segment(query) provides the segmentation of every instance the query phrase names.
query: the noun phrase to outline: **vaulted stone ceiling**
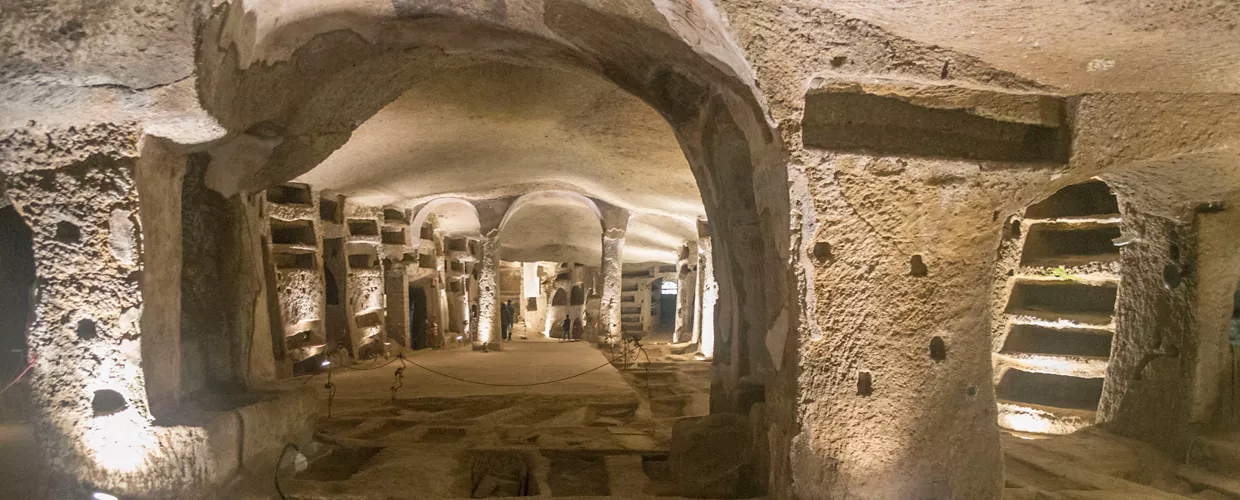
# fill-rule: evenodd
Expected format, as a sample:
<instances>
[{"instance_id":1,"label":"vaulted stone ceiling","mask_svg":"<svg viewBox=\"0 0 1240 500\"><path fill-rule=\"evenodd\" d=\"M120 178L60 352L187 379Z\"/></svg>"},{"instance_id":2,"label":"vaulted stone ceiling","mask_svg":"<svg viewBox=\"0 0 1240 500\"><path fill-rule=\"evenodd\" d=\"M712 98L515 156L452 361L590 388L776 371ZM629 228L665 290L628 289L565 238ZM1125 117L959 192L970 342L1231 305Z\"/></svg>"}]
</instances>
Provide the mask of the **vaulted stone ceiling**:
<instances>
[{"instance_id":1,"label":"vaulted stone ceiling","mask_svg":"<svg viewBox=\"0 0 1240 500\"><path fill-rule=\"evenodd\" d=\"M868 21L898 36L951 49L975 56L997 67L1059 89L1065 93L1153 91L1240 92L1240 2L1224 0L1061 0L1053 1L997 0L972 1L944 0L811 0L789 3L789 11L797 4L825 8L846 17Z\"/></svg>"},{"instance_id":2,"label":"vaulted stone ceiling","mask_svg":"<svg viewBox=\"0 0 1240 500\"><path fill-rule=\"evenodd\" d=\"M358 127L347 143L314 169L296 180L340 192L363 204L412 207L442 196L476 199L498 198L551 189L577 192L628 209L632 214L625 256L627 262L672 262L682 241L696 238L695 219L705 213L696 183L672 131L663 118L643 102L598 77L556 70L499 63L479 63L447 68L427 77ZM504 231L505 259L596 262L600 254L600 231L597 217L583 207L573 208L569 202L526 205ZM476 232L477 222L469 213L440 214L441 227L451 234Z\"/></svg>"}]
</instances>

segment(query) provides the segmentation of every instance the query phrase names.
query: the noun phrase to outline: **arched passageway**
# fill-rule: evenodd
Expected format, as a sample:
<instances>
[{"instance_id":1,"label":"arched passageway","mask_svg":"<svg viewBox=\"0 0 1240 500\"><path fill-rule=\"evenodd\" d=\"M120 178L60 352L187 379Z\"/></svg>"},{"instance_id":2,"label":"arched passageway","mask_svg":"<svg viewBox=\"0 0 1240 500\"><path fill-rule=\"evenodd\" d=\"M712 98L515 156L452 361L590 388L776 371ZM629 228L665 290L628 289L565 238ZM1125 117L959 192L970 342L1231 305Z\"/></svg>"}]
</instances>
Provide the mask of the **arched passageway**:
<instances>
[{"instance_id":1,"label":"arched passageway","mask_svg":"<svg viewBox=\"0 0 1240 500\"><path fill-rule=\"evenodd\" d=\"M1235 79L1219 77L1236 65L1227 15L1190 5L1173 13L1073 4L1071 14L1035 4L1017 14L1001 3L966 10L895 2L468 0L460 2L227 2L62 9L57 1L16 10L0 83L0 171L8 194L32 229L40 291L28 342L47 352L30 372L44 460L55 496L186 497L273 462L284 442L307 443L317 426L368 444L361 457L334 448L322 468L342 477L330 490L363 497L397 474L376 475L393 439L438 445L478 442L470 432L511 425L608 429L608 448L656 458L629 476L668 469L675 484L648 489L714 497L857 498L1056 496L1065 485L1148 494L1148 488L1216 489L1215 476L1240 467L1200 451L1230 448L1226 325L1235 283L1233 229L1239 128ZM559 191L594 201L602 224L598 287L558 282L562 262L522 262L521 296L554 303L556 290L587 291L584 309L598 302L602 349L571 342L517 342L497 353L498 296L513 265L501 263L503 224L513 205L526 193ZM1096 321L1105 301L1088 292L1066 305L1040 289L1043 281L1080 292L1078 256L1096 257L1114 228L1060 242L1046 232L1098 222L1030 215L1021 229L1030 265L1017 269L1012 291L993 275L999 248L1015 232L1007 217L1063 188L1097 177L1116 191L1122 276L1114 289L1114 331L1107 359L1055 364L1031 337L991 335L1004 315L1067 317L1074 328ZM1163 484L1133 485L1145 465L1073 474L1105 460L1065 459L1072 467L1031 461L1047 443L1010 441L1000 432L997 398L1025 400L1054 410L1096 406L1095 422L1158 450L1123 448L1122 455L1190 457ZM617 458L562 461L560 455L472 449L446 468L471 474L426 495L449 498L539 494L636 496L623 485L599 480ZM679 314L673 343L659 346L640 376L631 368L635 337L651 325L655 280L677 280ZM382 363L410 363L418 289L442 303L443 331L482 351L451 348L420 354L419 377ZM1088 380L1088 397L1036 401L1016 372ZM453 421L478 425L463 433L420 419L442 411L444 397L490 391ZM674 446L623 432L647 414L658 425L689 415ZM438 199L476 220L476 234L449 236L428 213ZM529 451L578 440L563 435L490 433L480 439ZM592 398L584 408L559 408L529 386L555 380L576 397ZM294 372L316 370L317 399L282 387ZM340 314L332 319L325 276L333 275ZM77 225L81 241L59 237L61 224ZM1004 491L1005 485L1035 484L1056 491ZM1019 476L1026 468L1074 477ZM523 348L549 349L553 364Z\"/></svg>"}]
</instances>

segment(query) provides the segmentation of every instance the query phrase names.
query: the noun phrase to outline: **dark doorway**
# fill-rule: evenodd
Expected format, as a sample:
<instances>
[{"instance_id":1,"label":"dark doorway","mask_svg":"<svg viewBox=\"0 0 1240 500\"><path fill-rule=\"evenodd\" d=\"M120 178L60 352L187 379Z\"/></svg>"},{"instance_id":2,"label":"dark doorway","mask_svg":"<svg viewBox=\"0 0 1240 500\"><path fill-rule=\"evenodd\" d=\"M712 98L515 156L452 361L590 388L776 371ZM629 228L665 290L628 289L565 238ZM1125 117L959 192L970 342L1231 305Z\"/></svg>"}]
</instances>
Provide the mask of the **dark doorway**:
<instances>
[{"instance_id":1,"label":"dark doorway","mask_svg":"<svg viewBox=\"0 0 1240 500\"><path fill-rule=\"evenodd\" d=\"M35 270L32 243L32 233L15 209L11 206L0 207L0 388L15 380L28 366L29 355L26 342L26 336L32 296L32 286L35 280ZM24 421L28 416L26 383L22 383L5 392L0 403L0 421Z\"/></svg>"},{"instance_id":2,"label":"dark doorway","mask_svg":"<svg viewBox=\"0 0 1240 500\"><path fill-rule=\"evenodd\" d=\"M665 280L659 284L661 294L657 295L659 303L658 330L669 330L675 328L675 323L678 292L675 281Z\"/></svg>"},{"instance_id":3,"label":"dark doorway","mask_svg":"<svg viewBox=\"0 0 1240 500\"><path fill-rule=\"evenodd\" d=\"M426 321L428 317L428 304L427 293L423 287L409 287L409 309L411 339L410 346L413 349L422 349L428 347L430 342L429 333L426 328Z\"/></svg>"},{"instance_id":4,"label":"dark doorway","mask_svg":"<svg viewBox=\"0 0 1240 500\"><path fill-rule=\"evenodd\" d=\"M347 320L347 313L345 305L346 283L336 277L346 275L344 260L343 238L330 238L323 240L323 264L325 280L325 290L326 317L325 324L328 350L339 348L351 350Z\"/></svg>"}]
</instances>

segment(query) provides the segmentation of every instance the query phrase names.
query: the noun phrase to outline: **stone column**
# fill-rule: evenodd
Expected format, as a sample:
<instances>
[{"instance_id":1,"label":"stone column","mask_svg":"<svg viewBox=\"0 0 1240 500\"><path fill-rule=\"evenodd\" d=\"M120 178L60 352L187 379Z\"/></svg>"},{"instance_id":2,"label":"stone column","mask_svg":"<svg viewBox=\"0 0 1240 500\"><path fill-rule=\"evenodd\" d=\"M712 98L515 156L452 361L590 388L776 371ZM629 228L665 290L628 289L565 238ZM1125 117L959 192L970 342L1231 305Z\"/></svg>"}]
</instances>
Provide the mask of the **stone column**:
<instances>
[{"instance_id":1,"label":"stone column","mask_svg":"<svg viewBox=\"0 0 1240 500\"><path fill-rule=\"evenodd\" d=\"M608 342L619 342L622 333L621 322L622 274L624 241L629 217L627 210L605 205L600 207L603 211L603 227L601 271L603 281L601 295L601 318L606 322Z\"/></svg>"},{"instance_id":2,"label":"stone column","mask_svg":"<svg viewBox=\"0 0 1240 500\"><path fill-rule=\"evenodd\" d=\"M675 329L673 335L673 343L678 343L691 339L693 330L695 301L697 279L696 272L692 270L692 257L696 257L696 246L686 242L681 248L677 266L677 296Z\"/></svg>"},{"instance_id":3,"label":"stone column","mask_svg":"<svg viewBox=\"0 0 1240 500\"><path fill-rule=\"evenodd\" d=\"M500 332L499 323L499 265L500 261L498 235L498 229L485 233L479 241L481 254L478 264L480 270L478 284L478 306L479 310L477 330L478 334L474 345L480 349L484 344L488 350L496 350L500 349L499 336Z\"/></svg>"},{"instance_id":4,"label":"stone column","mask_svg":"<svg viewBox=\"0 0 1240 500\"><path fill-rule=\"evenodd\" d=\"M704 219L699 219L698 224L699 231L698 250L698 277L700 294L699 299L700 305L697 310L697 320L694 329L695 334L694 339L698 345L698 352L707 359L714 356L715 336L715 317L716 305L719 295L719 287L714 275L712 245L708 222Z\"/></svg>"},{"instance_id":5,"label":"stone column","mask_svg":"<svg viewBox=\"0 0 1240 500\"><path fill-rule=\"evenodd\" d=\"M475 325L471 322L472 312L469 297L469 282L468 278L454 278L459 286L459 290L454 298L456 301L457 317L454 323L457 332L473 339L476 331Z\"/></svg>"},{"instance_id":6,"label":"stone column","mask_svg":"<svg viewBox=\"0 0 1240 500\"><path fill-rule=\"evenodd\" d=\"M653 281L647 278L643 278L644 281L638 283L637 292L637 302L640 306L641 328L641 332L650 332L652 328L651 320L652 306L652 289Z\"/></svg>"},{"instance_id":7,"label":"stone column","mask_svg":"<svg viewBox=\"0 0 1240 500\"><path fill-rule=\"evenodd\" d=\"M27 345L34 361L28 374L33 422L47 476L50 498L85 498L96 490L124 496L146 496L155 491L168 498L211 479L209 444L202 428L154 426L156 413L173 413L180 393L180 196L186 157L147 142L139 159L137 131L107 124L36 133L18 132L0 141L0 164L7 195L31 230L37 289L33 305L36 317L28 332ZM167 359L152 360L153 348Z\"/></svg>"}]
</instances>

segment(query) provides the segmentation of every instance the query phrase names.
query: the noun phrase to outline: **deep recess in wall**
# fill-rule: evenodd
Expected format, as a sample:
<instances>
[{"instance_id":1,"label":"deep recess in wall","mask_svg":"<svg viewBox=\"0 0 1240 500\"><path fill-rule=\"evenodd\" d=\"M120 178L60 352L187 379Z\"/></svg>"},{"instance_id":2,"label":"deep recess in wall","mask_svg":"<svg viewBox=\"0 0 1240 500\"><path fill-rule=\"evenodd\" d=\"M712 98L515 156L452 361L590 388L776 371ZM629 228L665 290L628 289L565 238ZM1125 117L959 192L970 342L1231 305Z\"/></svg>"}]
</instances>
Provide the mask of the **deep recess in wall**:
<instances>
[{"instance_id":1,"label":"deep recess in wall","mask_svg":"<svg viewBox=\"0 0 1240 500\"><path fill-rule=\"evenodd\" d=\"M1065 187L1043 200L1033 204L1026 208L1024 217L1035 219L1050 219L1081 216L1119 214L1118 202L1105 182L1095 180Z\"/></svg>"},{"instance_id":2,"label":"deep recess in wall","mask_svg":"<svg viewBox=\"0 0 1240 500\"><path fill-rule=\"evenodd\" d=\"M266 190L267 201L278 204L291 205L308 206L312 204L312 194L309 186L302 184L286 184L271 187Z\"/></svg>"},{"instance_id":3,"label":"deep recess in wall","mask_svg":"<svg viewBox=\"0 0 1240 500\"><path fill-rule=\"evenodd\" d=\"M273 219L271 222L271 240L274 245L293 245L298 246L313 247L317 245L317 238L312 221L303 220L293 221L282 221Z\"/></svg>"},{"instance_id":4,"label":"deep recess in wall","mask_svg":"<svg viewBox=\"0 0 1240 500\"><path fill-rule=\"evenodd\" d=\"M884 155L906 155L1000 161L1064 163L1067 158L1067 141L1057 128L1001 121L975 115L963 110L948 110L923 107L897 99L864 93L813 91L806 96L803 124L803 142L805 147L841 151L869 152Z\"/></svg>"},{"instance_id":5,"label":"deep recess in wall","mask_svg":"<svg viewBox=\"0 0 1240 500\"><path fill-rule=\"evenodd\" d=\"M348 224L349 234L353 236L379 236L379 229L378 225L374 220L360 219L349 219Z\"/></svg>"}]
</instances>

